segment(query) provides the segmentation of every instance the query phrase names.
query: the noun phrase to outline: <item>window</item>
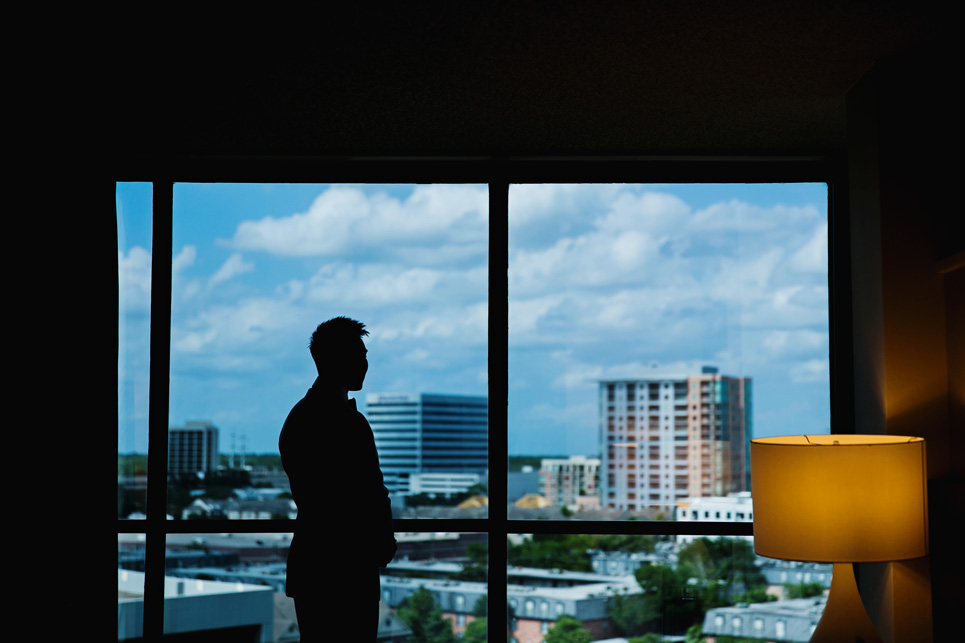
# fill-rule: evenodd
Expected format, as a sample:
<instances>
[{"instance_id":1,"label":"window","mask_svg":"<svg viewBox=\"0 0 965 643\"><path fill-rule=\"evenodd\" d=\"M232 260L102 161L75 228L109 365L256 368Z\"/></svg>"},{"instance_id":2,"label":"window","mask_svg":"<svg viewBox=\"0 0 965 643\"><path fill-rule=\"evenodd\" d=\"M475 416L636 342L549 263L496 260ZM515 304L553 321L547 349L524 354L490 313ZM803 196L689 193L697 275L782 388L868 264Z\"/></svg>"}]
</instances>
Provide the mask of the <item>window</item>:
<instances>
[{"instance_id":1,"label":"window","mask_svg":"<svg viewBox=\"0 0 965 643\"><path fill-rule=\"evenodd\" d=\"M397 531L415 534L458 533L485 535L492 569L501 569L514 534L568 534L572 526L556 508L548 520L531 520L538 508L502 511L525 473L517 455L602 456L601 461L577 465L587 482L554 490L568 511L584 510L589 480L609 503L632 501L633 513L675 504L696 483L712 495L724 488L699 467L693 477L679 475L676 459L697 457L713 463L716 455L673 448L694 432L735 431L732 426L773 412L766 382L750 367L736 375L754 378L753 398L708 371L689 381L642 379L627 366L650 366L643 349L679 331L698 349L687 359L727 359L726 350L711 350L718 336L681 317L678 329L662 323L662 310L700 305L699 296L687 304L674 303L656 291L642 301L633 281L660 266L661 252L680 259L713 253L713 236L687 242L668 233L659 243L637 231L618 247L605 235L630 224L635 208L681 182L821 182L835 179L825 163L802 162L705 166L699 163L411 163L391 161L293 169L280 185L274 169L258 166L239 174L217 165L163 182L136 170L117 185L121 297L141 307L124 305L117 325L123 363L118 381L118 538L138 540L144 554L144 636L156 641L163 630L165 545L189 537L199 552L214 534L289 534L292 522L284 511L238 513L238 520L195 503L190 488L168 488L165 475L173 450L189 456L192 480L219 474L205 463L212 452L254 469L253 455L269 448L268 425L274 432L311 377L311 363L297 364L285 351L304 348L304 337L275 347L297 375L287 380L223 379L211 348L218 328L244 337L265 336L270 325L291 323L282 304L314 287L376 330L378 323L362 301L342 306L353 295L375 291L417 303L404 313L413 337L430 334L445 342L445 324L417 323L428 304L420 295L442 291L451 305L449 323L474 328L474 341L445 343L445 353L474 364L448 380L456 391L423 391L421 382L402 379L366 382L366 390L387 395L372 402L373 417L385 422L384 450L395 450L401 463L390 475L400 493L424 493L427 501L476 483L441 464L435 477L403 467L409 429L408 405L426 400L392 399L390 393L445 393L486 396L485 472L476 480L488 491L489 508L466 514L425 511L399 517ZM416 193L426 211L443 218L453 213L433 209L432 185L476 204L435 229L406 230L394 236L373 228L367 257L392 265L383 273L406 278L380 282L359 257L340 257L299 277L306 254L281 258L253 249L271 244L271 225L313 207L306 178L345 187L339 198L376 199L401 213ZM811 359L805 349L835 355L826 341L799 328L755 336L761 329L743 324L755 310L733 311L721 303L723 334L775 352L800 351L785 376L825 396L806 431L826 431L835 405L849 405L847 390L829 392L836 364ZM678 533L747 536L751 524L663 519L580 521L584 533L671 536ZM243 226L227 207L205 216L197 207L213 202L225 179L239 182L238 207L269 184L290 203ZM627 449L616 435L612 459L594 452L600 401L639 428L633 441L647 441L647 449ZM827 311L846 289L829 292L784 282L770 294L775 304ZM253 400L235 425L219 413L230 386L262 387L275 406ZM784 257L801 273L827 260L828 227L797 245L798 254ZM435 400L440 415L439 462L451 455L453 424L446 400ZM442 368L425 347L414 345L379 358ZM498 573L488 583L489 613L505 613L511 602ZM561 609L525 599L513 616L522 628L525 615L551 617ZM598 342L610 342L623 353L602 365L586 358ZM325 275L349 275L360 288L354 292L324 290ZM196 238L206 216L220 226L203 253ZM599 194L615 195L615 206L586 221L578 213L600 207ZM578 341L579 320L594 322L597 334ZM231 353L237 363L258 363L254 349ZM191 392L204 391L207 408L189 408ZM197 307L201 296L222 297L216 310ZM713 220L711 188L702 186L706 217ZM654 225L666 227L671 211L654 211ZM257 284L266 265L274 272L274 284ZM576 420L593 427L589 438L572 429ZM248 303L244 318L227 295ZM734 243L750 244L751 231L733 236ZM220 429L216 446L208 425L188 424L205 421ZM756 275L746 272L741 282L751 289ZM474 410L462 404L458 415L470 418ZM456 245L439 250L447 233ZM195 430L180 443L169 436ZM779 260L764 253L761 266ZM654 180L646 186L621 180ZM622 284L608 282L617 273Z\"/></svg>"}]
</instances>

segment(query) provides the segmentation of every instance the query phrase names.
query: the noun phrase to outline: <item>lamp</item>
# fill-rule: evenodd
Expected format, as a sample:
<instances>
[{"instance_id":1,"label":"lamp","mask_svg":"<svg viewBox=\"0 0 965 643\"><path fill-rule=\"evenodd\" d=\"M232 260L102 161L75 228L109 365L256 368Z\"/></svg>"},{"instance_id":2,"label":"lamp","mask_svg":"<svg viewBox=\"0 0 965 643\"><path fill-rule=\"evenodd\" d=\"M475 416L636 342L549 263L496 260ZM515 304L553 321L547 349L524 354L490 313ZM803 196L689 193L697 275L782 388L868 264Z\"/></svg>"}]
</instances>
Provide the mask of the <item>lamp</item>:
<instances>
[{"instance_id":1,"label":"lamp","mask_svg":"<svg viewBox=\"0 0 965 643\"><path fill-rule=\"evenodd\" d=\"M926 556L928 535L926 492L925 442L921 437L841 434L760 438L751 441L752 494L754 505L754 550L762 556L790 560L833 563L832 583L824 613L810 641L880 641L858 595L852 562L889 562Z\"/></svg>"}]
</instances>

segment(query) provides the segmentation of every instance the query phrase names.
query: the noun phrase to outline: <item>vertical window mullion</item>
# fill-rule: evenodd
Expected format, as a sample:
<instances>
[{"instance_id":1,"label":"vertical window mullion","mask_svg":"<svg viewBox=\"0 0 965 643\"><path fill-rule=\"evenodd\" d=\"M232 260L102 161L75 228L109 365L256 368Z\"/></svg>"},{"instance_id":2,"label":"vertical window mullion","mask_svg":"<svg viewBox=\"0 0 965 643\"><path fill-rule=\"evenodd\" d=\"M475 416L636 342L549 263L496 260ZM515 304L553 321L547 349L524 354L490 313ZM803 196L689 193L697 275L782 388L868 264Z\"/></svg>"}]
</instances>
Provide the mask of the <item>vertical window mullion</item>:
<instances>
[{"instance_id":1,"label":"vertical window mullion","mask_svg":"<svg viewBox=\"0 0 965 643\"><path fill-rule=\"evenodd\" d=\"M829 233L828 239L829 311L831 433L854 432L854 378L850 376L854 370L850 240L850 218L848 214L848 191L837 169L833 181L828 181L829 202L828 207Z\"/></svg>"},{"instance_id":2,"label":"vertical window mullion","mask_svg":"<svg viewBox=\"0 0 965 643\"><path fill-rule=\"evenodd\" d=\"M153 213L151 293L150 363L149 421L148 428L148 477L146 511L146 537L143 635L145 641L159 641L163 634L165 541L166 537L168 420L170 347L173 192L173 184L169 181L156 181L153 185Z\"/></svg>"},{"instance_id":3,"label":"vertical window mullion","mask_svg":"<svg viewBox=\"0 0 965 643\"><path fill-rule=\"evenodd\" d=\"M489 441L490 466L489 487L490 504L489 519L489 562L488 635L490 641L504 641L508 636L506 622L508 612L506 575L507 557L507 516L505 506L507 497L508 465L507 397L508 389L508 182L501 178L489 182L490 235L489 268Z\"/></svg>"}]
</instances>

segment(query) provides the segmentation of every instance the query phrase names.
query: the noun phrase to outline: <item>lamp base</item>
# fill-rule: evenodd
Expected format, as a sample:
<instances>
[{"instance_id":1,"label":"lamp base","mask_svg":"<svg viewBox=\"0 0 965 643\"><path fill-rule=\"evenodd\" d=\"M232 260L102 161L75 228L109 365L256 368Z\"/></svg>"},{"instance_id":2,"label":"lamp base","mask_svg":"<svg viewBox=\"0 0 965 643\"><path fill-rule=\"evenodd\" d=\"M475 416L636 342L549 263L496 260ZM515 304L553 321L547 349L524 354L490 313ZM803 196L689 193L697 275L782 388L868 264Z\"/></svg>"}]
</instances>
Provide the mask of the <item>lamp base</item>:
<instances>
[{"instance_id":1,"label":"lamp base","mask_svg":"<svg viewBox=\"0 0 965 643\"><path fill-rule=\"evenodd\" d=\"M862 603L857 587L852 563L834 563L831 585L824 612L810 640L813 643L881 643L881 639L874 627Z\"/></svg>"}]
</instances>

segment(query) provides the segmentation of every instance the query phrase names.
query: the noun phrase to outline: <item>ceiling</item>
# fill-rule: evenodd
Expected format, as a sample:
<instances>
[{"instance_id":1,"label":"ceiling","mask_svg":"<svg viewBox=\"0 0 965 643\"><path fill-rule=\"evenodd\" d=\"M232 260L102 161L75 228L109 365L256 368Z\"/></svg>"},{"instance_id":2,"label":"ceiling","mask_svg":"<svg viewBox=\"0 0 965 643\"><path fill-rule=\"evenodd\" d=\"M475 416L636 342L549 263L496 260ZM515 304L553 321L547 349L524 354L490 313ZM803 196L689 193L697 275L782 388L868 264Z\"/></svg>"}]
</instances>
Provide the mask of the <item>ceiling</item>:
<instances>
[{"instance_id":1,"label":"ceiling","mask_svg":"<svg viewBox=\"0 0 965 643\"><path fill-rule=\"evenodd\" d=\"M116 36L108 56L110 108L106 109L114 152L119 155L329 155L654 154L824 153L845 147L844 93L879 59L928 50L939 41L944 17L919 3L903 2L648 2L450 3L431 11L397 6L366 11L364 3L314 18L290 15L262 20L257 31L222 22L160 30L164 37Z\"/></svg>"}]
</instances>

